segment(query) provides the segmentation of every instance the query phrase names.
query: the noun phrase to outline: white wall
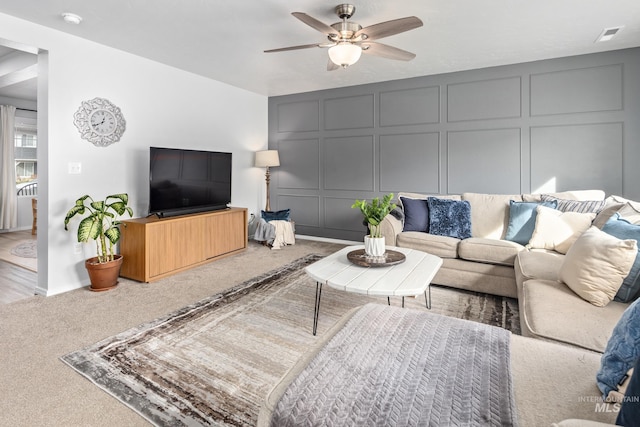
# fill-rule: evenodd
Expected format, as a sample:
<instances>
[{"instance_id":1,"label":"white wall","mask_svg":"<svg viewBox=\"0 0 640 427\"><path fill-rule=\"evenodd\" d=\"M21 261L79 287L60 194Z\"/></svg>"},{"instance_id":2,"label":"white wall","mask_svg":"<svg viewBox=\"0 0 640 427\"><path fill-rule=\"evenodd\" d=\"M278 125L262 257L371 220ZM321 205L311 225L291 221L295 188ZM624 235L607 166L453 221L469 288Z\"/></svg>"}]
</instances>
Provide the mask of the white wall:
<instances>
[{"instance_id":1,"label":"white wall","mask_svg":"<svg viewBox=\"0 0 640 427\"><path fill-rule=\"evenodd\" d=\"M232 205L250 208L249 212L258 212L264 201L263 170L252 167L254 151L267 148L267 98L208 79L6 15L0 13L0 38L36 47L47 52L40 55L40 66L45 68L39 77L38 121L39 131L39 275L38 292L51 295L88 285L88 279L83 263L84 259L94 254L94 245L86 245L82 254L74 254L75 233L63 231L64 214L79 196L87 194L100 198L112 193L127 192L136 217L146 215L148 200L148 147L152 145L233 152L233 174ZM99 148L82 139L73 124L73 115L83 100L105 97L121 108L127 123L122 139L110 147ZM81 175L68 175L68 162L81 162Z\"/></svg>"}]
</instances>

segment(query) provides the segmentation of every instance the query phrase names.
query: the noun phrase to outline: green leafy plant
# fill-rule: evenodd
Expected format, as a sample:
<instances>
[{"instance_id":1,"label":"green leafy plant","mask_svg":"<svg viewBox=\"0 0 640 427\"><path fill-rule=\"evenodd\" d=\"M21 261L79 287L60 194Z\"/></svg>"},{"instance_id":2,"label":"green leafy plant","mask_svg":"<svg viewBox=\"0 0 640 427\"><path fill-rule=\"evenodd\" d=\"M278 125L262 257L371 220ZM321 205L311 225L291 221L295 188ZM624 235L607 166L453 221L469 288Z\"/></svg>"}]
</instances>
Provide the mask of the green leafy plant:
<instances>
[{"instance_id":1,"label":"green leafy plant","mask_svg":"<svg viewBox=\"0 0 640 427\"><path fill-rule=\"evenodd\" d=\"M114 247L120 238L120 230L118 226L121 222L117 219L127 212L131 218L133 214L132 208L127 206L128 202L128 194L124 193L107 196L104 200L94 201L89 195L85 195L76 200L75 204L67 213L64 220L64 224L65 230L68 230L68 226L70 219L77 215L86 215L80 222L78 227L77 238L78 242L84 243L94 239L96 243L99 264L114 260Z\"/></svg>"},{"instance_id":2,"label":"green leafy plant","mask_svg":"<svg viewBox=\"0 0 640 427\"><path fill-rule=\"evenodd\" d=\"M373 238L378 237L382 237L380 228L380 224L382 221L392 210L396 208L395 204L391 202L394 196L394 193L389 193L381 199L377 197L368 202L365 200L357 200L353 203L352 208L358 208L362 213L368 226L370 232L369 236Z\"/></svg>"}]
</instances>

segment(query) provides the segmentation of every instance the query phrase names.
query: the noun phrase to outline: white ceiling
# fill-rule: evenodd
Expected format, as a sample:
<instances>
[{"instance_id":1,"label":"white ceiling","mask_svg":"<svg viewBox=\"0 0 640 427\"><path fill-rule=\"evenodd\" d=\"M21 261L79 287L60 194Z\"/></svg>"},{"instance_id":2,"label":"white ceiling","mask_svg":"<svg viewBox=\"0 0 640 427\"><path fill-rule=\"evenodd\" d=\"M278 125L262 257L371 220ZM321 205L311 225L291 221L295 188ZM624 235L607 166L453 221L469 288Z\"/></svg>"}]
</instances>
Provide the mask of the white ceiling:
<instances>
[{"instance_id":1,"label":"white ceiling","mask_svg":"<svg viewBox=\"0 0 640 427\"><path fill-rule=\"evenodd\" d=\"M414 15L425 23L423 27L386 38L381 42L418 54L412 62L397 61L364 55L358 63L345 70L326 72L327 50L319 48L265 54L263 50L296 45L324 42L326 37L289 14L295 11L304 12L327 24L339 21L333 10L339 2L335 0L255 0L251 1L187 0L46 0L1 0L0 12L85 38L264 95L273 96L545 59L640 46L640 0L634 0L370 0L354 1L356 12L352 20L365 27L383 21ZM0 88L0 96L14 96L35 92L34 79ZM626 27L610 42L594 43L603 29L622 25ZM80 25L66 24L61 17L61 12L73 12L84 18ZM0 60L9 53L0 49Z\"/></svg>"}]
</instances>

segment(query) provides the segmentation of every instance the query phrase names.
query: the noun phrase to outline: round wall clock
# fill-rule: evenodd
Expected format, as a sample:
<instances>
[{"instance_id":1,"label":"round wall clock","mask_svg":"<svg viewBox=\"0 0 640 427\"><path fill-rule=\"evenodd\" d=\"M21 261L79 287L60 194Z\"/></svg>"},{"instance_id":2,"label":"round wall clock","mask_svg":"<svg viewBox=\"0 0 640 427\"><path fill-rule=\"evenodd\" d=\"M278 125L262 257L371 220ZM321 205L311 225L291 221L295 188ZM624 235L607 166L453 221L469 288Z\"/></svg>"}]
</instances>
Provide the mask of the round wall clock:
<instances>
[{"instance_id":1,"label":"round wall clock","mask_svg":"<svg viewBox=\"0 0 640 427\"><path fill-rule=\"evenodd\" d=\"M119 108L106 99L102 98L95 98L88 101L83 101L80 107L74 115L74 123L80 133L81 137L99 147L105 147L119 141L125 130L126 122Z\"/></svg>"}]
</instances>

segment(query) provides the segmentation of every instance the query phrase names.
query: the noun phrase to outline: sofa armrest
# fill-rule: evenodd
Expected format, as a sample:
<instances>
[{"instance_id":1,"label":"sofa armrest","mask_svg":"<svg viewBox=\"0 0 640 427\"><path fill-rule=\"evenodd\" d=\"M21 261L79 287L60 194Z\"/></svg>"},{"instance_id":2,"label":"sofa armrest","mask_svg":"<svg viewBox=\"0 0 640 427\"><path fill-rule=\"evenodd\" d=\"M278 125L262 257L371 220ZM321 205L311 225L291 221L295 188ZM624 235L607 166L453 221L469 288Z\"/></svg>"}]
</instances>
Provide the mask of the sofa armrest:
<instances>
[{"instance_id":1,"label":"sofa armrest","mask_svg":"<svg viewBox=\"0 0 640 427\"><path fill-rule=\"evenodd\" d=\"M381 235L385 238L385 244L391 246L396 246L396 238L399 233L402 232L403 226L402 222L398 219L392 215L387 215L380 224Z\"/></svg>"}]
</instances>

